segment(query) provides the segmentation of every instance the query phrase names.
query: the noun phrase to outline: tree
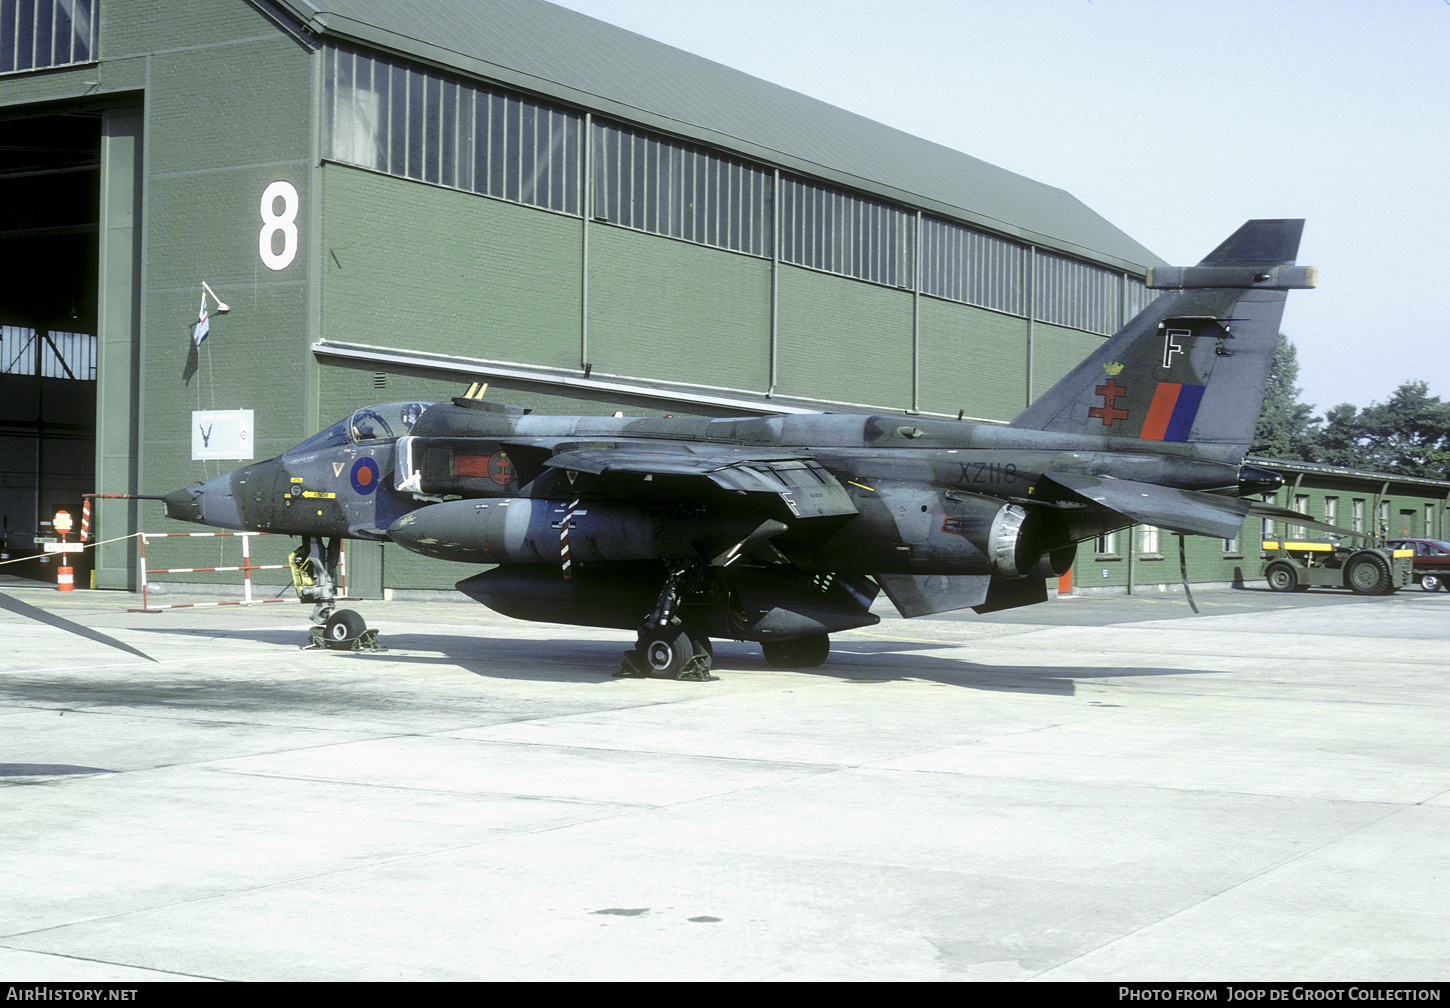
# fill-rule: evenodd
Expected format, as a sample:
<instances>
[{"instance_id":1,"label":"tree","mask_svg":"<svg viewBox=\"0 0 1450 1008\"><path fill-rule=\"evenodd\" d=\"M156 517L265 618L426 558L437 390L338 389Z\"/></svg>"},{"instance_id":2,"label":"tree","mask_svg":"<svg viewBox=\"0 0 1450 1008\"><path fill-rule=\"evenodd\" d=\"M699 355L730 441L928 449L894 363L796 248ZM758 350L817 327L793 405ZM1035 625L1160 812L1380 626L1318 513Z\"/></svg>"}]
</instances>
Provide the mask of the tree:
<instances>
[{"instance_id":1,"label":"tree","mask_svg":"<svg viewBox=\"0 0 1450 1008\"><path fill-rule=\"evenodd\" d=\"M1350 404L1341 404L1328 411L1315 450L1315 460L1331 464L1382 472L1450 480L1450 405L1429 394L1426 381L1409 381L1401 385L1386 403L1374 403L1360 411Z\"/></svg>"},{"instance_id":2,"label":"tree","mask_svg":"<svg viewBox=\"0 0 1450 1008\"><path fill-rule=\"evenodd\" d=\"M1313 458L1317 432L1311 406L1298 401L1302 390L1296 385L1299 369L1296 347L1281 332L1277 339L1255 437L1255 451L1277 459L1309 461Z\"/></svg>"},{"instance_id":3,"label":"tree","mask_svg":"<svg viewBox=\"0 0 1450 1008\"><path fill-rule=\"evenodd\" d=\"M1368 448L1360 442L1363 433L1358 415L1358 407L1350 403L1341 403L1326 411L1315 444L1312 460L1346 468L1369 468Z\"/></svg>"}]
</instances>

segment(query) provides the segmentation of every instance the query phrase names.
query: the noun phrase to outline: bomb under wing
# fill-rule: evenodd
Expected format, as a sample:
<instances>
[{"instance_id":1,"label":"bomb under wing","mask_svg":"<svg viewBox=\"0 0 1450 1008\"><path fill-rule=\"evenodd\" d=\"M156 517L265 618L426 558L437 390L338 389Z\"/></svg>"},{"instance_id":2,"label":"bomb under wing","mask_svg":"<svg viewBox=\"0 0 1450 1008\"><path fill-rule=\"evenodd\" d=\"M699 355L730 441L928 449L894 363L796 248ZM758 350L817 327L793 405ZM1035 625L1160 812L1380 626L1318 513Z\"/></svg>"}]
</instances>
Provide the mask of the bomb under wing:
<instances>
[{"instance_id":1,"label":"bomb under wing","mask_svg":"<svg viewBox=\"0 0 1450 1008\"><path fill-rule=\"evenodd\" d=\"M1078 542L1139 522L1189 534L1232 537L1251 510L1322 528L1310 517L1246 500L1282 484L1279 475L1244 464L1262 399L1286 291L1313 286L1313 271L1293 265L1302 221L1249 221L1197 266L1155 271L1148 283L1164 293L1011 423L999 426L905 417L815 414L719 419L540 416L470 394L446 403L393 403L361 410L281 456L166 496L168 515L207 524L301 535L300 561L313 575L314 617L333 634L354 632L360 617L336 630L332 576L338 538L386 540L424 556L496 567L459 582L459 590L502 613L526 619L638 630L638 644L625 660L624 673L708 678L711 637L758 641L773 664L810 667L826 659L830 633L877 622L868 608L882 591L906 618L968 607L986 611L1046 601L1048 580L1069 568Z\"/></svg>"}]
</instances>

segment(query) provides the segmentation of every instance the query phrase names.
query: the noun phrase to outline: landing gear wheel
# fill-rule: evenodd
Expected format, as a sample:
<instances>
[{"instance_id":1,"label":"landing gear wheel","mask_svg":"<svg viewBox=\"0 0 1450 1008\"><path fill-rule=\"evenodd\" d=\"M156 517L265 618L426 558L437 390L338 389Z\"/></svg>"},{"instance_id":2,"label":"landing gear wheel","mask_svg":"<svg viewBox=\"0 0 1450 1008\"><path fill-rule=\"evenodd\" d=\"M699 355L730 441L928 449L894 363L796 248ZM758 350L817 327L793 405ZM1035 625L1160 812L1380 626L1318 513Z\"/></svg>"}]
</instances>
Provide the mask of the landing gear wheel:
<instances>
[{"instance_id":1,"label":"landing gear wheel","mask_svg":"<svg viewBox=\"0 0 1450 1008\"><path fill-rule=\"evenodd\" d=\"M1377 556L1368 555L1354 558L1348 565L1345 575L1346 584L1353 593L1364 595L1389 595L1395 590L1387 564Z\"/></svg>"},{"instance_id":2,"label":"landing gear wheel","mask_svg":"<svg viewBox=\"0 0 1450 1008\"><path fill-rule=\"evenodd\" d=\"M1292 592L1298 588L1298 577L1293 568L1282 564L1276 564L1270 566L1266 572L1266 579L1271 590L1278 592Z\"/></svg>"},{"instance_id":3,"label":"landing gear wheel","mask_svg":"<svg viewBox=\"0 0 1450 1008\"><path fill-rule=\"evenodd\" d=\"M676 628L663 628L640 638L638 648L644 667L652 677L675 678L694 655L694 648L686 631Z\"/></svg>"},{"instance_id":4,"label":"landing gear wheel","mask_svg":"<svg viewBox=\"0 0 1450 1008\"><path fill-rule=\"evenodd\" d=\"M1445 589L1444 575L1435 573L1428 573L1423 575L1420 580L1420 586L1423 591L1429 592L1433 592Z\"/></svg>"},{"instance_id":5,"label":"landing gear wheel","mask_svg":"<svg viewBox=\"0 0 1450 1008\"><path fill-rule=\"evenodd\" d=\"M762 642L762 652L767 663L776 668L814 668L824 663L828 657L830 646L829 635L820 634L779 641Z\"/></svg>"},{"instance_id":6,"label":"landing gear wheel","mask_svg":"<svg viewBox=\"0 0 1450 1008\"><path fill-rule=\"evenodd\" d=\"M324 640L331 643L342 643L354 640L361 636L367 629L364 618L356 611L343 609L333 612L327 619L322 630Z\"/></svg>"},{"instance_id":7,"label":"landing gear wheel","mask_svg":"<svg viewBox=\"0 0 1450 1008\"><path fill-rule=\"evenodd\" d=\"M616 677L640 678L647 677L675 679L685 681L717 681L710 671L713 654L708 638L694 630L687 630L676 627L668 627L648 632L640 637L636 649L626 652L621 668Z\"/></svg>"}]
</instances>

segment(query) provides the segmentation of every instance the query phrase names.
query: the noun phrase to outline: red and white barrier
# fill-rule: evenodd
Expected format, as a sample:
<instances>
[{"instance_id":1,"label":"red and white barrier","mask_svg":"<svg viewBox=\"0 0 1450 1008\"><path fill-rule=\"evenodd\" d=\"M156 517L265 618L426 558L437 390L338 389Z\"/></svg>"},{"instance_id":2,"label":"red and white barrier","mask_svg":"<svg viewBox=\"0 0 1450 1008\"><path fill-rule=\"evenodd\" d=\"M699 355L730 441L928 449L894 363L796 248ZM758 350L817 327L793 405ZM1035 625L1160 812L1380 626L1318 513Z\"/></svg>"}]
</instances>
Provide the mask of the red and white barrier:
<instances>
[{"instance_id":1,"label":"red and white barrier","mask_svg":"<svg viewBox=\"0 0 1450 1008\"><path fill-rule=\"evenodd\" d=\"M142 607L127 611L153 613L175 608L262 604L272 602L294 601L289 599L273 598L258 599L253 597L251 572L256 570L289 569L289 564L252 565L250 561L250 538L268 533L246 532L183 533L138 534L138 546ZM195 538L200 537L241 537L242 565L198 568L146 568L145 545L149 539L182 538ZM243 598L216 602L192 603L176 603L151 606L148 602L148 575L160 573L225 572L240 571L242 575Z\"/></svg>"}]
</instances>

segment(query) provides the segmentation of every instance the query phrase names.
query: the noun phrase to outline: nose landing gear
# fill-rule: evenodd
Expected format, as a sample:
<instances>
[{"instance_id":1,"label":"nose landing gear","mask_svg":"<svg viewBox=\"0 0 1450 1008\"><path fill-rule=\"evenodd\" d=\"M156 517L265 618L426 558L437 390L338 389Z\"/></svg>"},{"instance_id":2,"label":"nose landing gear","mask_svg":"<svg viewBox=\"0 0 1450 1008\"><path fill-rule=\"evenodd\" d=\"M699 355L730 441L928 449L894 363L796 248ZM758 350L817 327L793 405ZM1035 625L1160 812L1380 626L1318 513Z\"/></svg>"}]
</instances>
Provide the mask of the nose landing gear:
<instances>
[{"instance_id":1,"label":"nose landing gear","mask_svg":"<svg viewBox=\"0 0 1450 1008\"><path fill-rule=\"evenodd\" d=\"M299 600L314 602L308 642L303 649L326 649L369 652L386 652L386 648L379 643L377 630L367 628L364 618L352 609L334 609L339 597L337 590L337 569L341 555L341 545L338 539L326 540L304 536L301 545L289 556L289 564Z\"/></svg>"}]
</instances>

